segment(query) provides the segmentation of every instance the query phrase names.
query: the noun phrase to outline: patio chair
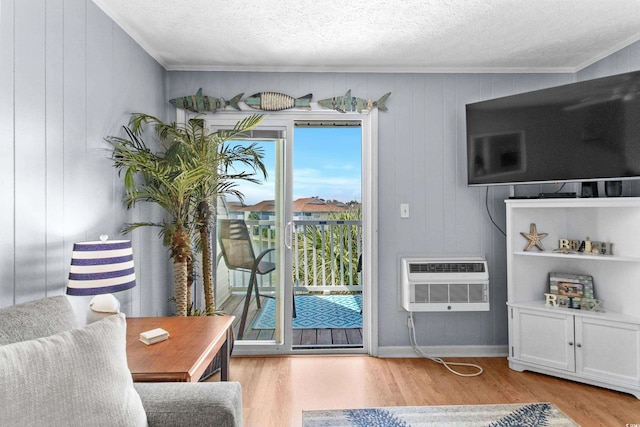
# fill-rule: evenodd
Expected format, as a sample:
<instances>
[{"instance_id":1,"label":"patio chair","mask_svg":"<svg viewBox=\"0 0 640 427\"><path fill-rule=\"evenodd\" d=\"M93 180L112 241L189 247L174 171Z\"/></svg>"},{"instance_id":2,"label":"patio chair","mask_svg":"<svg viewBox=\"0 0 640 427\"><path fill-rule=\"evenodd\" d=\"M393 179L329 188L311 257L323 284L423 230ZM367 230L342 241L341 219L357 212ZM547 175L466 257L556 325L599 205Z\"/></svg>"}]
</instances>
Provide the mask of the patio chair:
<instances>
[{"instance_id":1,"label":"patio chair","mask_svg":"<svg viewBox=\"0 0 640 427\"><path fill-rule=\"evenodd\" d=\"M232 219L223 219L219 221L218 234L218 239L221 253L218 257L217 263L223 258L228 269L233 270L246 271L251 273L246 295L240 324L237 339L242 339L247 318L252 292L255 292L255 296L258 309L261 308L260 296L271 298L275 298L270 295L263 295L259 293L257 281L257 275L263 275L271 272L275 270L277 264L263 260L268 253L275 250L274 248L269 248L263 251L256 257L248 229L244 220Z\"/></svg>"}]
</instances>

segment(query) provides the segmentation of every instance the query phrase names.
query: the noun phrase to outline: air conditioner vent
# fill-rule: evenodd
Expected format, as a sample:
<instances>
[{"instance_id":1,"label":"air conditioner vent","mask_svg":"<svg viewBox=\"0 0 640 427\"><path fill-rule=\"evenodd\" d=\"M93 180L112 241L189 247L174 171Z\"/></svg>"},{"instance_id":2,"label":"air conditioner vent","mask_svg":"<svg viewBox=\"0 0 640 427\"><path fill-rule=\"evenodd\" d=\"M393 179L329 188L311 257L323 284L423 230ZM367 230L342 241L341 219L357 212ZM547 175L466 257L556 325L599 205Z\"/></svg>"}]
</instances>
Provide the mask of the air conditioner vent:
<instances>
[{"instance_id":1,"label":"air conditioner vent","mask_svg":"<svg viewBox=\"0 0 640 427\"><path fill-rule=\"evenodd\" d=\"M442 273L475 272L485 272L485 263L453 263L441 262L439 263L410 263L409 265L411 273L418 273L422 272L429 273L433 273L437 272Z\"/></svg>"},{"instance_id":2,"label":"air conditioner vent","mask_svg":"<svg viewBox=\"0 0 640 427\"><path fill-rule=\"evenodd\" d=\"M401 299L402 307L408 311L489 311L489 280L486 260L482 257L416 258L401 258Z\"/></svg>"}]
</instances>

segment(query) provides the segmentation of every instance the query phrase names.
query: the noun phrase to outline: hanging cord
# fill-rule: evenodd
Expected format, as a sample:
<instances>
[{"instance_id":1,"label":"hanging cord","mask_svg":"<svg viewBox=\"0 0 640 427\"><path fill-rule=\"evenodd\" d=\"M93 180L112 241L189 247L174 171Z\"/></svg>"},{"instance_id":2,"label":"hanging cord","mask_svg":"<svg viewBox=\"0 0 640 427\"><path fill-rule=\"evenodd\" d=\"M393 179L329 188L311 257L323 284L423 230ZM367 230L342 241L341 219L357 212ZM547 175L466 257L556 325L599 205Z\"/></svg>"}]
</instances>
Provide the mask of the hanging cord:
<instances>
[{"instance_id":1,"label":"hanging cord","mask_svg":"<svg viewBox=\"0 0 640 427\"><path fill-rule=\"evenodd\" d=\"M485 197L485 204L486 210L490 220L495 227L500 231L500 233L506 236L506 233L502 229L494 220L490 211L488 201L488 187L489 189L488 185L486 188Z\"/></svg>"},{"instance_id":2,"label":"hanging cord","mask_svg":"<svg viewBox=\"0 0 640 427\"><path fill-rule=\"evenodd\" d=\"M561 187L553 193L557 193L561 192L564 187L565 187L566 183L563 183Z\"/></svg>"},{"instance_id":3,"label":"hanging cord","mask_svg":"<svg viewBox=\"0 0 640 427\"><path fill-rule=\"evenodd\" d=\"M455 362L447 362L440 358L428 356L420 349L416 341L415 328L413 317L413 312L409 312L408 323L410 343L415 352L419 355L442 365L451 372L456 375L464 377L472 377L481 375L483 372L483 368L475 364ZM450 366L463 366L472 367L478 370L477 372L465 374L457 371Z\"/></svg>"}]
</instances>

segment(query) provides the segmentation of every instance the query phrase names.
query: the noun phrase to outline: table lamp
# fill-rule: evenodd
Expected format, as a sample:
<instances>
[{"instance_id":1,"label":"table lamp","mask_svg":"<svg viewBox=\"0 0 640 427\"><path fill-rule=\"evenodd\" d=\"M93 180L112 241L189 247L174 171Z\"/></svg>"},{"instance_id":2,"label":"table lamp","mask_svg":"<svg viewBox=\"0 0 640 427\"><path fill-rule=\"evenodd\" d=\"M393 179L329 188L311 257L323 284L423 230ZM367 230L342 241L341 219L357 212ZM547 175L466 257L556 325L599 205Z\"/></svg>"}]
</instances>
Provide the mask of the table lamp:
<instances>
[{"instance_id":1,"label":"table lamp","mask_svg":"<svg viewBox=\"0 0 640 427\"><path fill-rule=\"evenodd\" d=\"M90 302L90 308L94 311L104 313L119 313L120 303L111 293L129 289L136 286L132 246L130 240L108 240L108 236L102 235L99 241L80 242L74 244L67 290L67 294L77 296L96 295Z\"/></svg>"}]
</instances>

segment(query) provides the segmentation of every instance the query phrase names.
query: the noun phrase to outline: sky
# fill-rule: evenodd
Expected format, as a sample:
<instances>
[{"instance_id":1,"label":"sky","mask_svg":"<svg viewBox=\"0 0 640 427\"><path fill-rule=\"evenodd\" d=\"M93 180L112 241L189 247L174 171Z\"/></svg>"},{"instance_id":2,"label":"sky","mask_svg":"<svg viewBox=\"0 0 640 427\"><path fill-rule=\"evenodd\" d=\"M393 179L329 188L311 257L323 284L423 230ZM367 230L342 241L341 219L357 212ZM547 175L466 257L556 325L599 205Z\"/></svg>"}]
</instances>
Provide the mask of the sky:
<instances>
[{"instance_id":1,"label":"sky","mask_svg":"<svg viewBox=\"0 0 640 427\"><path fill-rule=\"evenodd\" d=\"M293 201L299 198L316 196L327 200L331 199L346 202L354 200L361 201L361 128L296 128L294 133L293 186ZM273 200L275 185L275 143L271 141L260 142L265 151L264 161L268 174L267 182L262 185L243 183L237 187L245 195L245 204L250 205L255 204L263 200Z\"/></svg>"}]
</instances>

